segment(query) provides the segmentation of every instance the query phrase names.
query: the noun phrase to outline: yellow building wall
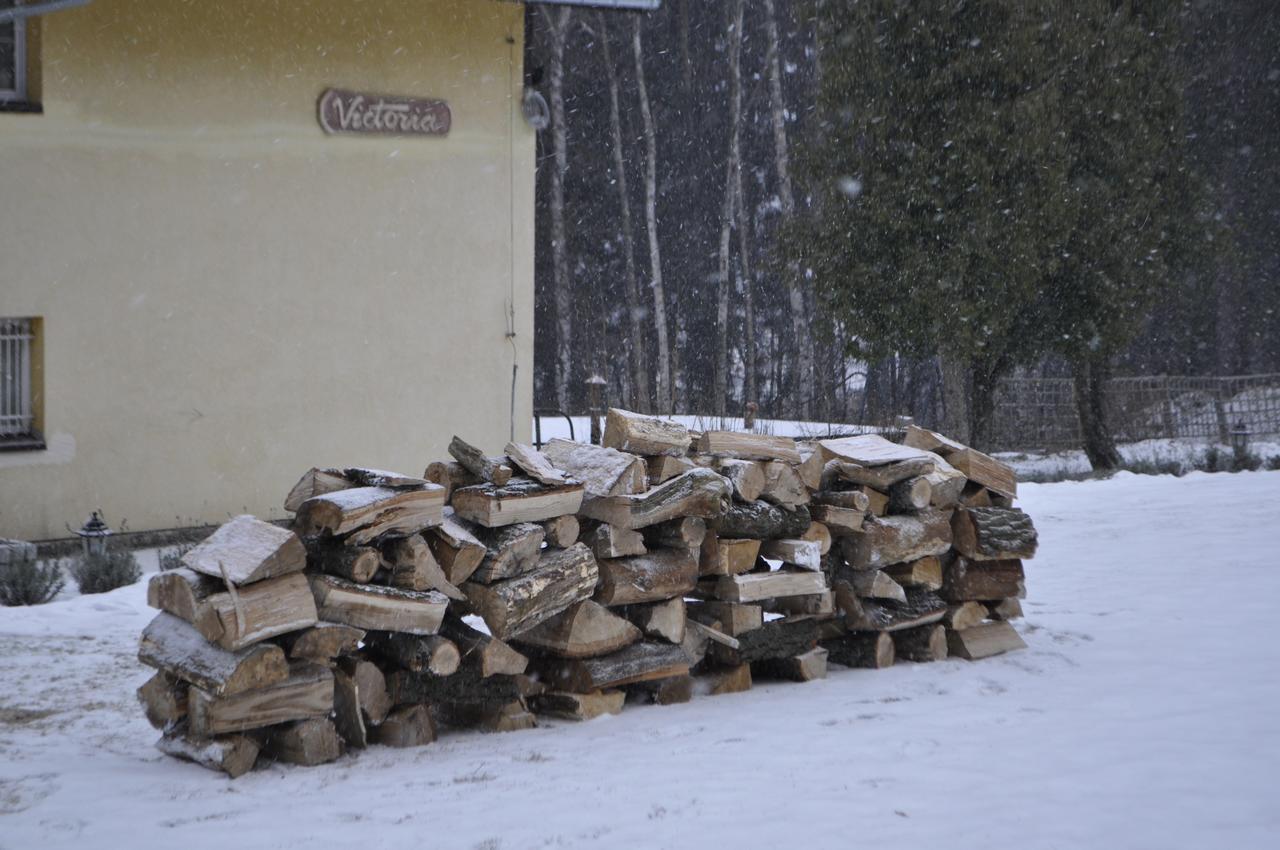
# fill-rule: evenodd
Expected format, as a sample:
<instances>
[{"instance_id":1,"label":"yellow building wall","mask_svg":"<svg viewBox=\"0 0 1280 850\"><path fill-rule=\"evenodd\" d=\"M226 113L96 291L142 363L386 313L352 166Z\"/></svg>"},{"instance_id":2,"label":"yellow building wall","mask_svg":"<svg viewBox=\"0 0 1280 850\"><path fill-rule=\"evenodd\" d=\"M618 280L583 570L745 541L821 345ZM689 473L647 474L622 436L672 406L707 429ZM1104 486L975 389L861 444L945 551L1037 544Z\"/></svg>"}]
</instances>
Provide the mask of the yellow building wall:
<instances>
[{"instance_id":1,"label":"yellow building wall","mask_svg":"<svg viewBox=\"0 0 1280 850\"><path fill-rule=\"evenodd\" d=\"M241 512L279 519L285 494L300 474L313 465L373 466L418 474L458 433L494 453L511 437L528 440L532 405L534 136L521 117L523 7L497 0L97 0L90 5L44 17L40 34L42 115L0 114L0 316L42 317L45 452L0 452L0 535L39 540L65 535L95 509L135 530L220 521ZM448 100L453 128L446 139L324 135L316 120L317 97L328 87Z\"/></svg>"}]
</instances>

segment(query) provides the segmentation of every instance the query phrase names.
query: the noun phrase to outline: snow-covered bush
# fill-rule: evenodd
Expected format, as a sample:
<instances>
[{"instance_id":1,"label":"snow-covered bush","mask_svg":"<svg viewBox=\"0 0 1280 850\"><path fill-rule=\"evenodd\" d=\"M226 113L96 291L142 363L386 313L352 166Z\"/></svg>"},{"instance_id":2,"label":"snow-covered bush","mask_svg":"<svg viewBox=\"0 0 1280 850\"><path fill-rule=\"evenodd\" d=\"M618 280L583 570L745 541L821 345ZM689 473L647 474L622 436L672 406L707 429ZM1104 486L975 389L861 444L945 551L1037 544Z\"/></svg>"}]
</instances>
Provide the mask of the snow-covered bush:
<instances>
[{"instance_id":1,"label":"snow-covered bush","mask_svg":"<svg viewBox=\"0 0 1280 850\"><path fill-rule=\"evenodd\" d=\"M182 559L183 555L194 547L195 543L182 543L168 548L162 549L159 554L159 570L164 571L178 569L184 566Z\"/></svg>"},{"instance_id":2,"label":"snow-covered bush","mask_svg":"<svg viewBox=\"0 0 1280 850\"><path fill-rule=\"evenodd\" d=\"M78 556L73 560L70 570L82 594L103 593L136 582L141 576L142 570L132 552L124 551L119 552L109 551L103 555Z\"/></svg>"},{"instance_id":3,"label":"snow-covered bush","mask_svg":"<svg viewBox=\"0 0 1280 850\"><path fill-rule=\"evenodd\" d=\"M20 606L44 604L52 600L65 586L65 579L56 562L43 565L33 559L22 559L6 564L0 565L0 606Z\"/></svg>"}]
</instances>

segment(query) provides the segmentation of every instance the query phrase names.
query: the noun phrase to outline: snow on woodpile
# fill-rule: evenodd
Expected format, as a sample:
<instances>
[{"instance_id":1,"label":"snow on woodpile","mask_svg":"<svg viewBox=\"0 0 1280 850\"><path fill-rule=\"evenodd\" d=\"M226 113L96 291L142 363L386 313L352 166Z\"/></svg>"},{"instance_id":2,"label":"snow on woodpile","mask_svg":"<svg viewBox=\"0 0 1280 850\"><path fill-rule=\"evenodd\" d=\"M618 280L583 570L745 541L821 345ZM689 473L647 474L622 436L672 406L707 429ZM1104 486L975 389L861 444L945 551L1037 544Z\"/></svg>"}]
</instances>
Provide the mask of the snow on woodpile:
<instances>
[{"instance_id":1,"label":"snow on woodpile","mask_svg":"<svg viewBox=\"0 0 1280 850\"><path fill-rule=\"evenodd\" d=\"M383 470L320 468L307 471L285 500L297 512L293 531L239 516L183 557L189 568L159 573L150 581L148 603L162 611L145 630L138 658L157 671L138 691L148 719L162 731L161 751L238 777L263 760L315 766L371 744L405 747L429 745L442 728L529 729L545 716L583 720L619 712L628 701L667 704L749 689L760 678L803 682L826 677L828 663L871 668L957 656L971 661L1025 647L1009 620L1020 616L1025 587L1022 560L1035 555L1038 535L1029 517L1013 505L1018 483L1009 466L930 431L911 427L900 445L873 434L812 442L728 431L692 431L677 423L611 410L602 447L554 440L545 453L514 443L493 457L455 436L449 461L432 462L421 479Z\"/></svg>"}]
</instances>

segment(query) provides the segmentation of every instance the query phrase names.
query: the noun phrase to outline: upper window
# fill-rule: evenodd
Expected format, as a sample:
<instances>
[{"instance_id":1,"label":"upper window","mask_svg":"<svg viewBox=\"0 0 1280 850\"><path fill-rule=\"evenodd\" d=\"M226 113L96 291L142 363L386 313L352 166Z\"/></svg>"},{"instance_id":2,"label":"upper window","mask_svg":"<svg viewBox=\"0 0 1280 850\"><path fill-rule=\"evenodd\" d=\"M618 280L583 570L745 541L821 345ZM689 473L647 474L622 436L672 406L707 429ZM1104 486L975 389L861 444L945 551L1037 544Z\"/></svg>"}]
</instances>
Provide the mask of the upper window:
<instances>
[{"instance_id":1,"label":"upper window","mask_svg":"<svg viewBox=\"0 0 1280 850\"><path fill-rule=\"evenodd\" d=\"M0 317L0 448L33 448L42 446L38 417L40 403L40 362L37 330L40 323L38 319Z\"/></svg>"},{"instance_id":2,"label":"upper window","mask_svg":"<svg viewBox=\"0 0 1280 850\"><path fill-rule=\"evenodd\" d=\"M19 18L0 23L0 102L23 101L27 100L26 59L26 30L25 19ZM0 0L0 10L10 9L21 4L22 0Z\"/></svg>"}]
</instances>

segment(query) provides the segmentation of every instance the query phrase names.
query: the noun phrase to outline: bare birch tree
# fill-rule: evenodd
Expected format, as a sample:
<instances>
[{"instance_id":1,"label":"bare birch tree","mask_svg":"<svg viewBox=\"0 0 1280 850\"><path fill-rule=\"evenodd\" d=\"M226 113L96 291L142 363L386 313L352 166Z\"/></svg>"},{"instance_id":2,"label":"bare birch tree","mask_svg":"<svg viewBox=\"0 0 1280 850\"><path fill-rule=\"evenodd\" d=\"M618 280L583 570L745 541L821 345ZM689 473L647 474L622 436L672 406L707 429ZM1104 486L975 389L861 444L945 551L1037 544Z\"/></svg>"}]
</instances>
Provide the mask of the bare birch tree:
<instances>
[{"instance_id":1,"label":"bare birch tree","mask_svg":"<svg viewBox=\"0 0 1280 850\"><path fill-rule=\"evenodd\" d=\"M740 1L736 7L729 40L729 140L726 154L725 187L722 209L718 270L716 359L713 370L713 392L715 396L715 413L722 417L727 415L728 388L727 375L728 365L729 301L733 278L731 259L731 234L735 210L737 172L739 167L742 94L741 62L743 7Z\"/></svg>"},{"instance_id":2,"label":"bare birch tree","mask_svg":"<svg viewBox=\"0 0 1280 850\"><path fill-rule=\"evenodd\" d=\"M544 6L541 10L550 35L552 49L549 64L549 85L553 155L550 202L553 276L553 295L556 313L556 329L555 390L557 402L561 410L568 410L573 360L573 302L569 277L565 220L564 182L567 169L567 134L564 98L564 52L571 12L567 7L554 12Z\"/></svg>"},{"instance_id":3,"label":"bare birch tree","mask_svg":"<svg viewBox=\"0 0 1280 850\"><path fill-rule=\"evenodd\" d=\"M752 239L750 207L747 201L741 164L741 151L740 134L731 134L731 145L730 156L736 202L739 249L739 265L741 272L743 291L744 325L743 343L745 372L744 403L758 401L756 342L753 282L750 251ZM740 40L743 25L745 0L736 0L734 29Z\"/></svg>"}]
</instances>

